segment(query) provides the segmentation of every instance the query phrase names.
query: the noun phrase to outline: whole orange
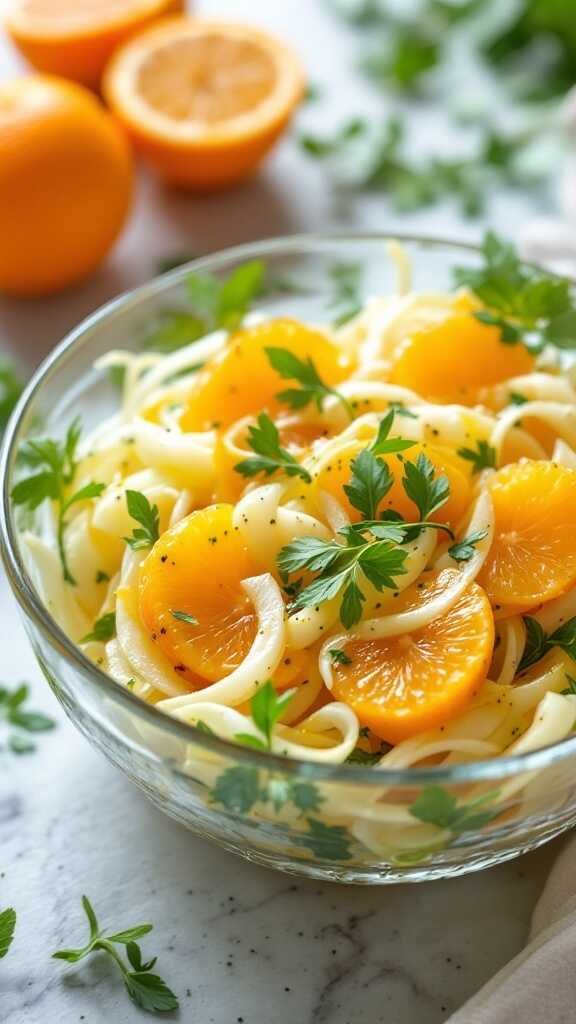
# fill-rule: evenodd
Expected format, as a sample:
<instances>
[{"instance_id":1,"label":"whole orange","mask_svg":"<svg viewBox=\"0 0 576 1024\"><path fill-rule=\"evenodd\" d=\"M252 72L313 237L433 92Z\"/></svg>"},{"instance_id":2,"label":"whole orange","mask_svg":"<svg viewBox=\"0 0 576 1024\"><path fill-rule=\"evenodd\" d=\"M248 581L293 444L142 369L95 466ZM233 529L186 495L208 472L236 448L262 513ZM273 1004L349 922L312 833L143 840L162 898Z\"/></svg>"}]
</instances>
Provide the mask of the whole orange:
<instances>
[{"instance_id":1,"label":"whole orange","mask_svg":"<svg viewBox=\"0 0 576 1024\"><path fill-rule=\"evenodd\" d=\"M120 231L129 208L133 189L133 162L129 145L121 129L93 95L83 87L49 76L31 76L0 83L0 291L21 296L39 296L53 293L81 280L92 273L106 255Z\"/></svg>"}]
</instances>

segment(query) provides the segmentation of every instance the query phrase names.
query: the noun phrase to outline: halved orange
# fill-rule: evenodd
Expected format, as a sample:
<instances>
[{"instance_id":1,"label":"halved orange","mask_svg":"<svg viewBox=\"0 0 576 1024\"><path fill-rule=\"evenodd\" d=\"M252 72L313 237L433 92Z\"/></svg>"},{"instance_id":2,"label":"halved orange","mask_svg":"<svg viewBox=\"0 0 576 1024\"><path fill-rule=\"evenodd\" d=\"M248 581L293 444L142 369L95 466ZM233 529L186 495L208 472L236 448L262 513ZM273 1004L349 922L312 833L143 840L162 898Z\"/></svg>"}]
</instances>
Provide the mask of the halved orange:
<instances>
[{"instance_id":1,"label":"halved orange","mask_svg":"<svg viewBox=\"0 0 576 1024\"><path fill-rule=\"evenodd\" d=\"M381 457L394 477L394 483L382 501L379 511L394 510L410 521L419 519L417 507L405 492L402 483L405 461L416 461L419 454L425 454L435 467L438 476L444 475L449 479L450 493L448 501L431 516L432 521L456 525L465 513L472 499L472 484L462 460L451 450L443 446L434 446L424 443L415 445L400 457L394 454ZM339 455L325 464L315 477L314 484L317 494L324 490L337 499L354 523L363 517L350 503L343 486L349 483L352 475L351 462L367 444L352 440Z\"/></svg>"},{"instance_id":2,"label":"halved orange","mask_svg":"<svg viewBox=\"0 0 576 1024\"><path fill-rule=\"evenodd\" d=\"M346 645L346 654L352 660L346 664L337 663L333 668L333 696L352 707L362 724L390 743L396 743L431 728L444 724L461 712L478 690L484 680L491 660L494 638L493 616L486 593L473 582L448 612L415 632L385 639L355 639ZM455 570L447 569L437 574L429 573L399 596L394 610L403 611L420 606L442 592L454 582Z\"/></svg>"},{"instance_id":3,"label":"halved orange","mask_svg":"<svg viewBox=\"0 0 576 1024\"><path fill-rule=\"evenodd\" d=\"M162 535L141 566L139 586L139 606L141 619L155 642L183 677L195 682L198 675L209 681L218 680L233 671L247 655L255 635L256 617L252 604L240 585L242 580L254 574L245 544L232 524L232 506L223 504L206 507L193 513ZM174 616L174 612L191 616L198 621L196 625Z\"/></svg>"},{"instance_id":4,"label":"halved orange","mask_svg":"<svg viewBox=\"0 0 576 1024\"><path fill-rule=\"evenodd\" d=\"M495 514L495 535L489 554L478 578L498 612L509 605L517 611L526 611L565 592L576 582L576 535L574 529L574 510L576 506L576 471L551 462L527 461L506 466L495 474L490 482Z\"/></svg>"},{"instance_id":5,"label":"halved orange","mask_svg":"<svg viewBox=\"0 0 576 1024\"><path fill-rule=\"evenodd\" d=\"M304 77L298 58L281 40L250 26L221 21L180 18L170 19L138 35L117 52L104 76L104 93L112 109L125 126L137 146L166 181L207 191L232 185L252 173L286 127L304 92Z\"/></svg>"},{"instance_id":6,"label":"halved orange","mask_svg":"<svg viewBox=\"0 0 576 1024\"><path fill-rule=\"evenodd\" d=\"M39 70L72 79L93 88L98 87L105 66L114 50L130 36L160 17L183 12L185 0L10 0L5 19L7 29L14 42L29 62Z\"/></svg>"},{"instance_id":7,"label":"halved orange","mask_svg":"<svg viewBox=\"0 0 576 1024\"><path fill-rule=\"evenodd\" d=\"M281 391L296 385L282 379L272 367L265 351L267 347L285 348L303 360L311 356L322 380L329 385L336 385L350 372L343 354L320 332L290 319L270 320L235 333L222 353L208 363L201 373L181 418L181 429L188 431L227 427L243 416L256 413L265 408L273 412L281 407L275 396Z\"/></svg>"},{"instance_id":8,"label":"halved orange","mask_svg":"<svg viewBox=\"0 0 576 1024\"><path fill-rule=\"evenodd\" d=\"M533 366L534 359L521 344L507 345L502 342L499 328L483 324L469 313L457 313L441 323L414 333L400 345L391 370L390 381L413 390L422 396L433 401L475 404L478 400L478 389L530 371Z\"/></svg>"}]
</instances>

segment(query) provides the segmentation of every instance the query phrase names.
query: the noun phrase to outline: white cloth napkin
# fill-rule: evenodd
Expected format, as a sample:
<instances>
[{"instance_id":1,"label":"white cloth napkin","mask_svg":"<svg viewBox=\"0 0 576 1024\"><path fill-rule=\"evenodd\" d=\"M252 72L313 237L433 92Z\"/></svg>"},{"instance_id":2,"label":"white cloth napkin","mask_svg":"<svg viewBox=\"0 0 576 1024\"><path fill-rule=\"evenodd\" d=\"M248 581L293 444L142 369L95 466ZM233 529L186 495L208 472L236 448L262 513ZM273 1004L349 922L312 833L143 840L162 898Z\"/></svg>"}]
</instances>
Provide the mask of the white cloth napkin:
<instances>
[{"instance_id":1,"label":"white cloth napkin","mask_svg":"<svg viewBox=\"0 0 576 1024\"><path fill-rule=\"evenodd\" d=\"M449 1018L448 1024L576 1024L576 838L568 842L557 859L533 915L529 937L525 949L508 964L455 1014Z\"/></svg>"}]
</instances>

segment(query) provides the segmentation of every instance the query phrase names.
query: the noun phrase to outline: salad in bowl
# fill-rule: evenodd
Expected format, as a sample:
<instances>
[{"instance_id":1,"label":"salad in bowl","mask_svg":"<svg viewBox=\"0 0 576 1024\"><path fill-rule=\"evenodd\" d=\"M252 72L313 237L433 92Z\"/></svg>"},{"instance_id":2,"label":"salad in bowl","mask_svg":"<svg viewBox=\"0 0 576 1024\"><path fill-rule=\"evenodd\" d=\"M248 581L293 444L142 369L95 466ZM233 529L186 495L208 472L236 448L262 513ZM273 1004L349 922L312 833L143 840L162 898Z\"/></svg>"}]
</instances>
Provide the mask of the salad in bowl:
<instances>
[{"instance_id":1,"label":"salad in bowl","mask_svg":"<svg viewBox=\"0 0 576 1024\"><path fill-rule=\"evenodd\" d=\"M174 816L245 855L285 869L347 880L383 881L437 877L485 865L535 846L575 821L572 769L576 715L576 394L575 385L576 311L570 282L521 263L510 245L490 234L480 251L414 240L326 239L266 243L174 272L95 317L42 367L23 400L5 452L6 561L43 667L55 691L82 729ZM57 387L66 405L47 417L61 429L49 436L37 418ZM366 267L376 284L361 288Z\"/></svg>"}]
</instances>

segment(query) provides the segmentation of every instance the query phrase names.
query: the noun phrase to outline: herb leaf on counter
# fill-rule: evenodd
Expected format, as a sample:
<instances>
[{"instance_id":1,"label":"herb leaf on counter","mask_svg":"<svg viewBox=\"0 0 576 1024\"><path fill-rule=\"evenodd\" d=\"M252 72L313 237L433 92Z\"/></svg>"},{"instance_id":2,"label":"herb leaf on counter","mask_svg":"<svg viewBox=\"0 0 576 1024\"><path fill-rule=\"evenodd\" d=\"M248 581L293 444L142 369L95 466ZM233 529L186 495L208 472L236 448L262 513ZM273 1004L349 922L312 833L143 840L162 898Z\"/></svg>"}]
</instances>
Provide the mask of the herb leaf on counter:
<instances>
[{"instance_id":1,"label":"herb leaf on counter","mask_svg":"<svg viewBox=\"0 0 576 1024\"><path fill-rule=\"evenodd\" d=\"M57 503L57 542L64 580L74 586L76 582L69 569L65 547L66 515L70 508L77 503L98 497L105 488L104 484L92 482L67 497L65 493L74 480L78 466L77 449L81 433L81 424L77 417L70 426L62 442L45 438L26 441L19 454L20 463L39 472L23 478L13 488L11 496L15 504L24 506L34 512L47 498Z\"/></svg>"},{"instance_id":2,"label":"herb leaf on counter","mask_svg":"<svg viewBox=\"0 0 576 1024\"><path fill-rule=\"evenodd\" d=\"M13 941L17 918L16 911L12 908L8 908L0 912L0 959L4 958L8 952Z\"/></svg>"},{"instance_id":3,"label":"herb leaf on counter","mask_svg":"<svg viewBox=\"0 0 576 1024\"><path fill-rule=\"evenodd\" d=\"M249 425L247 443L255 453L254 457L248 458L233 466L237 472L246 477L251 477L263 472L267 477L278 471L284 472L289 477L300 476L305 482L310 483L312 478L307 470L285 449L280 445L280 434L275 424L266 413L261 413L258 417L256 426Z\"/></svg>"},{"instance_id":4,"label":"herb leaf on counter","mask_svg":"<svg viewBox=\"0 0 576 1024\"><path fill-rule=\"evenodd\" d=\"M104 643L112 639L116 636L116 616L113 611L102 616L95 622L93 630L85 636L79 641L82 645L92 642L100 642Z\"/></svg>"},{"instance_id":5,"label":"herb leaf on counter","mask_svg":"<svg viewBox=\"0 0 576 1024\"><path fill-rule=\"evenodd\" d=\"M57 722L42 713L29 710L25 706L29 696L29 686L25 683L21 683L12 691L0 685L0 724L3 720L7 725L19 731L11 733L8 737L8 746L12 753L19 755L31 753L36 749L35 743L27 736L22 735L22 733L31 734L48 731L54 728Z\"/></svg>"},{"instance_id":6,"label":"herb leaf on counter","mask_svg":"<svg viewBox=\"0 0 576 1024\"><path fill-rule=\"evenodd\" d=\"M142 959L141 951L135 940L143 937L152 931L153 926L149 924L138 925L107 936L100 929L94 909L86 896L82 896L82 905L89 923L89 938L85 946L75 949L64 949L53 953L54 958L64 960L71 964L76 964L94 952L103 951L110 955L120 970L128 993L135 1004L148 1012L159 1013L178 1009L179 1003L178 999L159 975L150 973L156 962L156 958L144 963ZM114 945L124 945L130 966L128 966Z\"/></svg>"},{"instance_id":7,"label":"herb leaf on counter","mask_svg":"<svg viewBox=\"0 0 576 1024\"><path fill-rule=\"evenodd\" d=\"M143 493L132 490L126 490L126 497L127 506L130 516L140 524L141 528L135 528L131 537L124 538L127 544L134 550L140 550L152 547L159 538L159 511L157 505L151 505Z\"/></svg>"},{"instance_id":8,"label":"herb leaf on counter","mask_svg":"<svg viewBox=\"0 0 576 1024\"><path fill-rule=\"evenodd\" d=\"M266 347L265 352L271 365L281 378L287 380L294 380L301 384L299 388L287 389L277 394L278 400L286 404L293 410L300 410L313 403L320 412L323 408L323 404L327 397L334 396L344 407L350 418L353 419L353 412L348 400L334 388L323 382L312 359L303 360L287 349L276 347Z\"/></svg>"}]
</instances>

